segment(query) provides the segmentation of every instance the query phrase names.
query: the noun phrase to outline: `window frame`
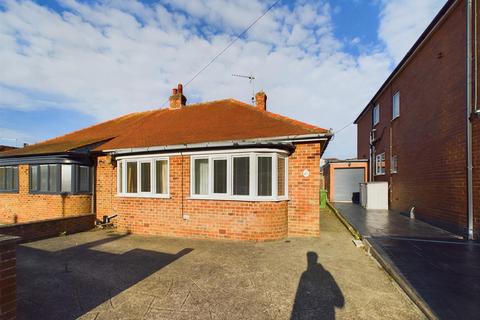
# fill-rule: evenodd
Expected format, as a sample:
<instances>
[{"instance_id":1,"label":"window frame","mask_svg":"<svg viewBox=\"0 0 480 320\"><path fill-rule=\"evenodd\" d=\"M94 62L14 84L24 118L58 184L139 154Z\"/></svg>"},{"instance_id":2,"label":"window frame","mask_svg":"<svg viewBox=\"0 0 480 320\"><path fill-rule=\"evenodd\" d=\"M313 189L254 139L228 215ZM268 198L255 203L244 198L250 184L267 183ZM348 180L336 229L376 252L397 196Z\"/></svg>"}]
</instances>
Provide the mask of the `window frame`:
<instances>
[{"instance_id":1,"label":"window frame","mask_svg":"<svg viewBox=\"0 0 480 320\"><path fill-rule=\"evenodd\" d=\"M131 157L117 160L117 185L116 196L119 197L146 198L170 198L170 161L169 157L161 156L156 156L154 157ZM156 182L156 161L167 161L167 171L166 178L167 182L166 189L166 193L156 193L157 189ZM137 192L133 193L127 193L127 163L137 163ZM141 192L141 163L150 163L150 192ZM120 174L120 170L122 170L122 174Z\"/></svg>"},{"instance_id":2,"label":"window frame","mask_svg":"<svg viewBox=\"0 0 480 320\"><path fill-rule=\"evenodd\" d=\"M380 120L380 104L378 103L373 107L372 114L372 127L374 127L379 124Z\"/></svg>"},{"instance_id":3,"label":"window frame","mask_svg":"<svg viewBox=\"0 0 480 320\"><path fill-rule=\"evenodd\" d=\"M289 199L288 194L288 155L277 152L233 152L231 153L191 155L190 158L190 199L207 200L222 200L245 201L284 201ZM247 156L250 162L249 183L249 195L233 195L233 185L234 181L233 176L233 162L235 158L242 158ZM272 192L272 196L262 196L258 195L258 157L272 157L272 175L271 173ZM195 180L195 169L194 164L196 159L208 159L209 167L209 193L205 195L194 194ZM215 160L227 160L227 193L214 193L214 173L213 166ZM278 196L278 158L282 157L285 161L285 186L284 195Z\"/></svg>"},{"instance_id":4,"label":"window frame","mask_svg":"<svg viewBox=\"0 0 480 320\"><path fill-rule=\"evenodd\" d=\"M77 164L63 163L43 163L39 164L29 164L29 184L28 188L30 194L35 194L58 195L64 194L67 195L91 195L93 188L93 167L91 166ZM41 190L41 173L40 166L47 166L48 170L47 174L48 184L50 183L49 179L50 175L50 171L53 166L56 173L56 186L55 190L49 190L47 191ZM62 191L62 165L71 165L70 191ZM89 191L80 191L80 167L88 167L88 180ZM32 176L33 167L37 167L36 174L36 181L37 189L35 190L32 189L32 179L34 179L33 174Z\"/></svg>"},{"instance_id":5,"label":"window frame","mask_svg":"<svg viewBox=\"0 0 480 320\"><path fill-rule=\"evenodd\" d=\"M385 152L384 152L375 156L375 176L381 176L386 174L386 169L385 156ZM383 167L379 165L379 162L382 162L383 160ZM381 168L383 168L383 171L380 171Z\"/></svg>"},{"instance_id":6,"label":"window frame","mask_svg":"<svg viewBox=\"0 0 480 320\"><path fill-rule=\"evenodd\" d=\"M390 168L390 172L393 174L399 173L398 172L398 154L397 156L396 154L391 156Z\"/></svg>"},{"instance_id":7,"label":"window frame","mask_svg":"<svg viewBox=\"0 0 480 320\"><path fill-rule=\"evenodd\" d=\"M19 193L19 169L18 165L1 165L0 167L5 169L5 178L4 176L5 189L0 189L0 193L2 194L9 193ZM7 173L6 169L8 168L12 168L12 187L11 189L7 188ZM16 176L15 174L16 171Z\"/></svg>"},{"instance_id":8,"label":"window frame","mask_svg":"<svg viewBox=\"0 0 480 320\"><path fill-rule=\"evenodd\" d=\"M401 100L400 91L397 91L392 97L392 121L396 119L400 116L400 108ZM395 100L397 96L398 98L398 107L397 114L395 114Z\"/></svg>"}]
</instances>

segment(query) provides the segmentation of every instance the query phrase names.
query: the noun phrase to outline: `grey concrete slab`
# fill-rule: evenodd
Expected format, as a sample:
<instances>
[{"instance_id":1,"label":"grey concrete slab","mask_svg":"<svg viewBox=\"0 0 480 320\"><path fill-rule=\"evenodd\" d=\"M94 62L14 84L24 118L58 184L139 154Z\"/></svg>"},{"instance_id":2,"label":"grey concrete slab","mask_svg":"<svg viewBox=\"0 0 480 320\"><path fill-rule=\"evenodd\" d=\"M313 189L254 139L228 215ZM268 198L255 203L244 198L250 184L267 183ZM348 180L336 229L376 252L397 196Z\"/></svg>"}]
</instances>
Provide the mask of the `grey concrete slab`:
<instances>
[{"instance_id":1,"label":"grey concrete slab","mask_svg":"<svg viewBox=\"0 0 480 320\"><path fill-rule=\"evenodd\" d=\"M421 221L413 220L396 212L381 210L366 210L358 205L346 203L334 203L340 213L373 248L387 269L402 286L407 286L407 290L420 306L427 308L427 312L434 317L441 319L475 319L480 317L480 243L465 241L461 239L456 235Z\"/></svg>"},{"instance_id":2,"label":"grey concrete slab","mask_svg":"<svg viewBox=\"0 0 480 320\"><path fill-rule=\"evenodd\" d=\"M427 239L456 239L460 238L459 236L437 227L416 219L413 220L406 216L394 211L386 210L367 210L357 204L349 203L341 203L337 202L333 205L340 211L342 215L363 237L376 236L419 237Z\"/></svg>"},{"instance_id":3,"label":"grey concrete slab","mask_svg":"<svg viewBox=\"0 0 480 320\"><path fill-rule=\"evenodd\" d=\"M18 249L18 319L278 319L420 319L424 316L379 266L364 251L352 245L352 237L332 214L324 214L321 220L321 237L317 239L292 239L263 243L178 239L117 234L104 231L88 232L21 245Z\"/></svg>"}]
</instances>

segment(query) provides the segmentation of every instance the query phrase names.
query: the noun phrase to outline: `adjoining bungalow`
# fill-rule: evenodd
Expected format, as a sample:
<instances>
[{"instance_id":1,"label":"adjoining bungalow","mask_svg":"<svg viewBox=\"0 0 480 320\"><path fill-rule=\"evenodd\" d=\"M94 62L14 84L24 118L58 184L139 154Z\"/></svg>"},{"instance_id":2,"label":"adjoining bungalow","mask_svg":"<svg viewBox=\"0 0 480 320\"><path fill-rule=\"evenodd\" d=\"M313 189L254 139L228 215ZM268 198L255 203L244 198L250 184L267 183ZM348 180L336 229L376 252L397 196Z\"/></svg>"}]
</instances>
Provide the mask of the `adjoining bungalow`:
<instances>
[{"instance_id":1,"label":"adjoining bungalow","mask_svg":"<svg viewBox=\"0 0 480 320\"><path fill-rule=\"evenodd\" d=\"M262 92L256 94L256 107L231 99L187 105L181 84L172 93L169 108L131 114L40 143L2 153L0 157L0 178L6 181L5 186L0 185L0 222L9 223L83 214L94 212L100 221L104 215L118 215L114 220L119 230L156 235L255 240L277 239L287 236L319 236L320 158L333 134L327 130L266 111L268 97Z\"/></svg>"},{"instance_id":2,"label":"adjoining bungalow","mask_svg":"<svg viewBox=\"0 0 480 320\"><path fill-rule=\"evenodd\" d=\"M479 55L477 20L479 9L477 1L449 0L367 105L355 121L358 132L358 158L369 158L369 181L388 183L388 196L390 209L409 212L413 208L417 217L471 239L480 237L480 108L478 104L479 83L478 79Z\"/></svg>"}]
</instances>

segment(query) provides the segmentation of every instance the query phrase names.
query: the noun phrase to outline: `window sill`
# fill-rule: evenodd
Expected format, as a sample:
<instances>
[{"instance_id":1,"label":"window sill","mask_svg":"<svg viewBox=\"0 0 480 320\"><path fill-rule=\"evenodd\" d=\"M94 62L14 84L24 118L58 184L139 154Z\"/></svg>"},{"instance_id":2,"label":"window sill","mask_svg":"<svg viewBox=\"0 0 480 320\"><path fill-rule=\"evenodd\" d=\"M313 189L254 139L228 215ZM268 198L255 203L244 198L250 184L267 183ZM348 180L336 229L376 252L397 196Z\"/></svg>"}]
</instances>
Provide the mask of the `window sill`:
<instances>
[{"instance_id":1,"label":"window sill","mask_svg":"<svg viewBox=\"0 0 480 320\"><path fill-rule=\"evenodd\" d=\"M391 119L391 122L393 122L400 117L399 115Z\"/></svg>"},{"instance_id":2,"label":"window sill","mask_svg":"<svg viewBox=\"0 0 480 320\"><path fill-rule=\"evenodd\" d=\"M206 196L193 195L189 195L191 196L186 199L191 200L212 200L217 201L215 200L224 201L232 201L255 202L276 202L287 201L291 200L287 197L257 197L243 196L245 197L240 196L236 197L230 196L225 196L221 197L217 196L212 196L204 195Z\"/></svg>"},{"instance_id":3,"label":"window sill","mask_svg":"<svg viewBox=\"0 0 480 320\"><path fill-rule=\"evenodd\" d=\"M116 197L119 198L143 198L162 199L169 199L171 198L169 194L129 194L125 194L121 193L123 194L116 194Z\"/></svg>"},{"instance_id":4,"label":"window sill","mask_svg":"<svg viewBox=\"0 0 480 320\"><path fill-rule=\"evenodd\" d=\"M29 194L32 195L48 195L67 196L90 196L93 194L90 192L77 193L59 192L50 192L34 191L30 191Z\"/></svg>"}]
</instances>

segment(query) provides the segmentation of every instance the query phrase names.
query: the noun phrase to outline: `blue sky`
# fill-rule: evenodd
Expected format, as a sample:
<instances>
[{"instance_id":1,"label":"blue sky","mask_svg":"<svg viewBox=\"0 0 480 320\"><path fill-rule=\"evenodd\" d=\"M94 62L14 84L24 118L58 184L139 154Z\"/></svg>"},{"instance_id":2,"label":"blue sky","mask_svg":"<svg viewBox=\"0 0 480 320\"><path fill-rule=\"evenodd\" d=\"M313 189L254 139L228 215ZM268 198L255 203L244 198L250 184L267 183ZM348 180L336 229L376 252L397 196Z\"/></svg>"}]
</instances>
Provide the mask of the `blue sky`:
<instances>
[{"instance_id":1,"label":"blue sky","mask_svg":"<svg viewBox=\"0 0 480 320\"><path fill-rule=\"evenodd\" d=\"M24 142L33 143L73 131L126 113L164 107L171 88L179 82L186 82L237 34L262 13L274 1L236 0L92 1L67 0L17 1L6 0L0 2L0 138L0 144L20 145ZM185 90L188 100L193 102L230 97L249 102L252 88L246 80L232 77L233 73L252 74L256 76L255 90L264 89L269 97L269 110L323 127L338 130L353 120L446 0L313 0L289 1L283 0L242 38ZM351 126L337 134L325 155L343 158L356 156L355 126Z\"/></svg>"}]
</instances>

